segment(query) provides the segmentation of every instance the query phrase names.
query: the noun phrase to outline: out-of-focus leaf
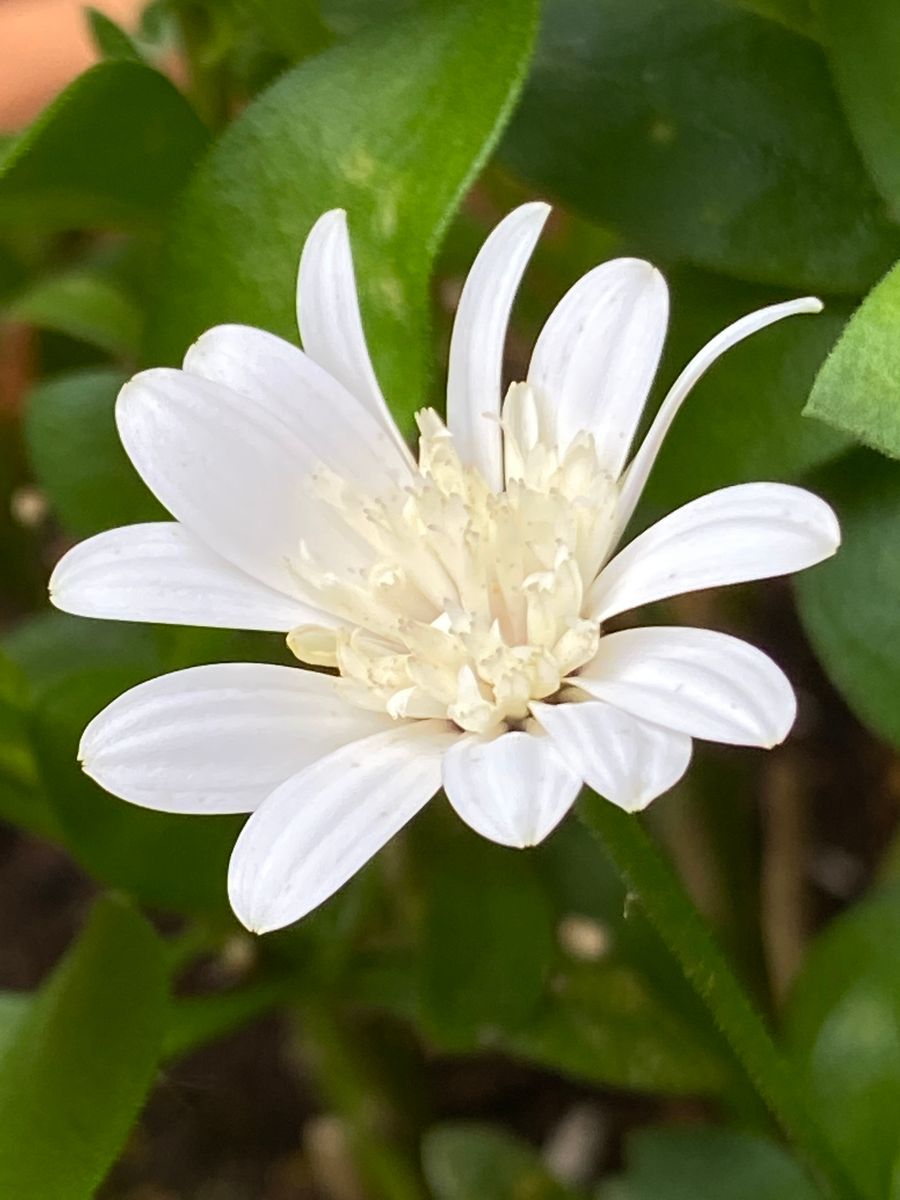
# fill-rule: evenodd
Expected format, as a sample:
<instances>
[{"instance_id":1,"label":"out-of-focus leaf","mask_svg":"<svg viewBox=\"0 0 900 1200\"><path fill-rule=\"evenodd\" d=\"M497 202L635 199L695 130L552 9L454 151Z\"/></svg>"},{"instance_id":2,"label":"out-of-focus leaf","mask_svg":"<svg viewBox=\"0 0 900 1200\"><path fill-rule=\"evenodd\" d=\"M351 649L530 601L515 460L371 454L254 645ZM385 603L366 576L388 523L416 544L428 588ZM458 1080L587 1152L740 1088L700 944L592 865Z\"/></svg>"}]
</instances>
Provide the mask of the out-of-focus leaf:
<instances>
[{"instance_id":1,"label":"out-of-focus leaf","mask_svg":"<svg viewBox=\"0 0 900 1200\"><path fill-rule=\"evenodd\" d=\"M542 1064L571 1078L633 1091L670 1095L720 1095L728 1079L728 1067L707 1049L680 1017L653 997L634 972L621 964L575 964L554 973L553 984L537 1011L516 1029L499 1034L497 1045L515 1057Z\"/></svg>"},{"instance_id":2,"label":"out-of-focus leaf","mask_svg":"<svg viewBox=\"0 0 900 1200\"><path fill-rule=\"evenodd\" d=\"M576 1200L576 1194L555 1181L542 1165L536 1151L522 1140L490 1125L465 1122L455 1122L435 1126L425 1135L422 1147L422 1162L427 1182L436 1200Z\"/></svg>"},{"instance_id":3,"label":"out-of-focus leaf","mask_svg":"<svg viewBox=\"0 0 900 1200\"><path fill-rule=\"evenodd\" d=\"M105 13L93 7L87 7L85 11L89 32L98 53L105 59L123 59L142 62L143 57L132 37Z\"/></svg>"},{"instance_id":4,"label":"out-of-focus leaf","mask_svg":"<svg viewBox=\"0 0 900 1200\"><path fill-rule=\"evenodd\" d=\"M900 342L897 332L900 327L900 265L896 265L869 294L852 318L816 378L805 412L849 433L868 445L895 458L900 458Z\"/></svg>"},{"instance_id":5,"label":"out-of-focus leaf","mask_svg":"<svg viewBox=\"0 0 900 1200\"><path fill-rule=\"evenodd\" d=\"M318 0L238 0L239 8L262 34L269 46L291 60L299 60L321 51L331 44L334 38L320 15Z\"/></svg>"},{"instance_id":6,"label":"out-of-focus leaf","mask_svg":"<svg viewBox=\"0 0 900 1200\"><path fill-rule=\"evenodd\" d=\"M900 476L895 465L862 450L825 471L816 480L815 487L835 504L841 522L844 542L836 557L794 579L799 610L807 635L831 679L861 720L896 746L900 746L900 554Z\"/></svg>"},{"instance_id":7,"label":"out-of-focus leaf","mask_svg":"<svg viewBox=\"0 0 900 1200\"><path fill-rule=\"evenodd\" d=\"M864 1194L872 1200L888 1195L894 1166L900 1152L897 1112L900 1107L900 889L894 886L858 905L837 919L813 945L792 993L787 1011L787 1027L794 1050L808 1077L808 1095L815 1100L822 1121Z\"/></svg>"},{"instance_id":8,"label":"out-of-focus leaf","mask_svg":"<svg viewBox=\"0 0 900 1200\"><path fill-rule=\"evenodd\" d=\"M838 304L818 316L793 319L763 331L728 352L697 385L685 403L667 437L647 489L646 510L663 511L722 486L759 479L793 481L838 455L852 443L848 436L800 414L817 369L844 325L844 314ZM681 271L672 277L672 324L660 381L667 386L695 353L721 328L745 314L783 297L692 271Z\"/></svg>"},{"instance_id":9,"label":"out-of-focus leaf","mask_svg":"<svg viewBox=\"0 0 900 1200\"><path fill-rule=\"evenodd\" d=\"M27 686L19 668L3 653L0 657L0 819L42 836L51 837L58 836L58 826L52 811L40 789L38 773L29 736L28 725L29 716Z\"/></svg>"},{"instance_id":10,"label":"out-of-focus leaf","mask_svg":"<svg viewBox=\"0 0 900 1200\"><path fill-rule=\"evenodd\" d=\"M549 0L535 67L505 144L505 159L533 184L559 196L589 217L625 230L647 251L765 284L852 293L866 289L897 255L900 233L888 219L844 124L820 47L766 20L707 0L648 0L627 5L616 0Z\"/></svg>"},{"instance_id":11,"label":"out-of-focus leaf","mask_svg":"<svg viewBox=\"0 0 900 1200\"><path fill-rule=\"evenodd\" d=\"M220 993L176 999L172 1003L163 1045L163 1058L176 1059L246 1024L284 1002L291 994L291 990L283 980L264 980Z\"/></svg>"},{"instance_id":12,"label":"out-of-focus leaf","mask_svg":"<svg viewBox=\"0 0 900 1200\"><path fill-rule=\"evenodd\" d=\"M154 1077L165 1018L166 975L161 945L151 927L123 902L103 899L96 907L87 928L17 1026L0 1059L0 1194L22 1200L89 1200L119 1151Z\"/></svg>"},{"instance_id":13,"label":"out-of-focus leaf","mask_svg":"<svg viewBox=\"0 0 900 1200\"><path fill-rule=\"evenodd\" d=\"M142 316L134 300L110 279L87 271L74 271L62 275L38 280L12 300L4 312L7 318L24 322L86 342L113 355L132 355L136 352L141 334Z\"/></svg>"},{"instance_id":14,"label":"out-of-focus leaf","mask_svg":"<svg viewBox=\"0 0 900 1200\"><path fill-rule=\"evenodd\" d=\"M425 398L428 356L428 279L438 242L462 192L483 162L515 99L532 48L534 4L518 0L450 0L402 20L382 23L295 68L247 108L225 134L192 181L176 220L165 260L163 299L148 347L151 361L177 361L190 341L205 328L222 321L245 321L295 339L294 297L297 259L306 234L320 213L337 205L347 209L368 335L382 383L396 410L408 419Z\"/></svg>"},{"instance_id":15,"label":"out-of-focus leaf","mask_svg":"<svg viewBox=\"0 0 900 1200\"><path fill-rule=\"evenodd\" d=\"M141 521L165 519L167 515L140 479L130 463L118 437L114 415L115 398L126 377L114 368L67 373L39 383L28 396L25 424L26 445L36 478L45 490L60 521L73 535L84 536L115 526Z\"/></svg>"},{"instance_id":16,"label":"out-of-focus leaf","mask_svg":"<svg viewBox=\"0 0 900 1200\"><path fill-rule=\"evenodd\" d=\"M817 14L812 7L812 0L720 0L718 1L776 22L793 31L812 37L818 32Z\"/></svg>"},{"instance_id":17,"label":"out-of-focus leaf","mask_svg":"<svg viewBox=\"0 0 900 1200\"><path fill-rule=\"evenodd\" d=\"M835 79L850 125L871 172L896 219L900 219L900 73L897 68L900 57L900 9L890 0L853 0L852 5L838 0L820 0L818 18Z\"/></svg>"},{"instance_id":18,"label":"out-of-focus leaf","mask_svg":"<svg viewBox=\"0 0 900 1200\"><path fill-rule=\"evenodd\" d=\"M32 1006L32 996L27 993L0 991L0 1062L7 1048L11 1045L18 1034L19 1028Z\"/></svg>"},{"instance_id":19,"label":"out-of-focus leaf","mask_svg":"<svg viewBox=\"0 0 900 1200\"><path fill-rule=\"evenodd\" d=\"M120 60L98 64L74 81L20 138L0 164L0 220L6 226L21 226L31 229L68 229L86 227L141 227L159 225L205 147L208 134L182 95L160 73L139 63Z\"/></svg>"},{"instance_id":20,"label":"out-of-focus leaf","mask_svg":"<svg viewBox=\"0 0 900 1200\"><path fill-rule=\"evenodd\" d=\"M425 1026L441 1043L466 1049L523 1025L536 1009L554 956L550 903L529 860L519 853L492 845L463 828L456 828L441 840L440 852L427 856L428 865L422 880L425 890L425 910L420 958L420 1006Z\"/></svg>"},{"instance_id":21,"label":"out-of-focus leaf","mask_svg":"<svg viewBox=\"0 0 900 1200\"><path fill-rule=\"evenodd\" d=\"M597 1200L698 1200L701 1196L721 1200L822 1200L800 1165L776 1144L763 1138L711 1127L688 1129L643 1129L628 1138L626 1174L601 1186Z\"/></svg>"}]
</instances>

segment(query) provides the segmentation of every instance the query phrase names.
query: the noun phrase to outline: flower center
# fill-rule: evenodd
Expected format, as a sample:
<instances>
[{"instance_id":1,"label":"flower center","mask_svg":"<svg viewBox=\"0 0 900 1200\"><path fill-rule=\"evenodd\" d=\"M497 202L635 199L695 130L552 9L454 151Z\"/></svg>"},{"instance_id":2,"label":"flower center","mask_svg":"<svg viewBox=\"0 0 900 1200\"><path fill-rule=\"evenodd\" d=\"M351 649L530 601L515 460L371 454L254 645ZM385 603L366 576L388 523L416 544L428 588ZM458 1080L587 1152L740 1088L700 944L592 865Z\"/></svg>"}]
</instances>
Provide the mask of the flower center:
<instances>
[{"instance_id":1,"label":"flower center","mask_svg":"<svg viewBox=\"0 0 900 1200\"><path fill-rule=\"evenodd\" d=\"M339 630L307 625L294 629L287 639L292 650L304 662L338 668L346 698L366 708L384 711L395 717L446 717L466 731L483 733L526 719L530 702L554 696L567 676L595 655L600 634L599 623L582 615L584 598L610 547L618 490L614 481L599 465L592 436L582 433L561 453L541 426L539 407L532 388L516 383L507 394L502 417L506 488L499 493L492 492L478 471L462 465L448 429L432 409L416 415L420 434L419 472L414 484L370 499L323 469L314 478L315 490L332 512L347 551L344 569L336 571L304 544L295 569L305 596L348 622Z\"/></svg>"}]
</instances>

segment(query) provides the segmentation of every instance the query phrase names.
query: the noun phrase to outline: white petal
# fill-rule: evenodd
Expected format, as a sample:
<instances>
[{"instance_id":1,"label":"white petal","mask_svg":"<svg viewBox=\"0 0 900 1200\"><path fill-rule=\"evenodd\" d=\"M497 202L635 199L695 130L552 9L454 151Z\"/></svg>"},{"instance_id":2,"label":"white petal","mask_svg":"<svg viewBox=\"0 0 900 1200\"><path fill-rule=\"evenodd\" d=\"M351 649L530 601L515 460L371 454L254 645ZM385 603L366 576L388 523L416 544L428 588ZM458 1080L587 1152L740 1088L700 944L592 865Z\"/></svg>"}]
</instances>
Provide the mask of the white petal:
<instances>
[{"instance_id":1,"label":"white petal","mask_svg":"<svg viewBox=\"0 0 900 1200\"><path fill-rule=\"evenodd\" d=\"M206 548L188 530L174 521L125 526L98 534L69 550L56 565L49 582L50 599L58 609L81 616L146 622L285 632L303 623L334 624L332 618L286 594L268 587Z\"/></svg>"},{"instance_id":2,"label":"white petal","mask_svg":"<svg viewBox=\"0 0 900 1200\"><path fill-rule=\"evenodd\" d=\"M377 380L366 343L361 317L346 216L344 210L336 209L325 213L317 221L307 237L300 260L297 289L297 317L302 343L307 354L360 400L379 421L406 460L412 465L412 456L393 420Z\"/></svg>"},{"instance_id":3,"label":"white petal","mask_svg":"<svg viewBox=\"0 0 900 1200\"><path fill-rule=\"evenodd\" d=\"M459 735L444 722L417 721L338 750L310 766L275 790L247 822L234 848L229 871L229 895L234 912L246 927L261 934L295 922L327 899L354 874L423 807L440 786L440 757Z\"/></svg>"},{"instance_id":4,"label":"white petal","mask_svg":"<svg viewBox=\"0 0 900 1200\"><path fill-rule=\"evenodd\" d=\"M666 396L624 477L618 516L617 535L624 531L633 514L667 432L687 395L715 361L731 348L754 333L790 315L817 313L822 310L822 302L812 296L770 306L747 315L720 332L695 355L678 377Z\"/></svg>"},{"instance_id":5,"label":"white petal","mask_svg":"<svg viewBox=\"0 0 900 1200\"><path fill-rule=\"evenodd\" d=\"M841 543L838 521L830 506L810 491L784 484L759 482L728 487L698 498L654 524L611 560L594 583L589 596L590 615L601 620L644 604L695 590L777 576L804 569L831 556Z\"/></svg>"},{"instance_id":6,"label":"white petal","mask_svg":"<svg viewBox=\"0 0 900 1200\"><path fill-rule=\"evenodd\" d=\"M623 258L602 264L580 279L561 300L546 323L536 343L528 375L556 429L559 446L564 447L581 431L593 433L601 464L616 478L623 468L662 352L668 317L668 292L662 275L650 264L639 259Z\"/></svg>"},{"instance_id":7,"label":"white petal","mask_svg":"<svg viewBox=\"0 0 900 1200\"><path fill-rule=\"evenodd\" d=\"M553 704L533 703L530 710L549 735L561 756L597 793L628 812L640 811L659 795L675 785L687 769L691 757L692 741L687 735L646 722L603 702L593 701Z\"/></svg>"},{"instance_id":8,"label":"white petal","mask_svg":"<svg viewBox=\"0 0 900 1200\"><path fill-rule=\"evenodd\" d=\"M332 557L356 552L328 505L311 493L310 475L322 461L336 469L343 461L343 477L369 483L378 476L374 449L363 444L373 435L373 419L361 420L359 405L341 387L294 348L287 347L312 369L301 403L265 390L251 403L245 395L201 376L162 368L139 374L121 390L116 407L120 438L139 473L169 511L205 544L230 562L274 588L291 594L298 587L289 562L298 555L301 539L327 546ZM278 375L277 361L272 362L273 374Z\"/></svg>"},{"instance_id":9,"label":"white petal","mask_svg":"<svg viewBox=\"0 0 900 1200\"><path fill-rule=\"evenodd\" d=\"M389 718L351 706L338 694L333 677L297 668L253 663L232 663L195 667L158 677L123 693L88 724L82 737L78 755L86 772L108 791L136 805L168 812L193 813L251 812L274 788L332 750L392 726Z\"/></svg>"},{"instance_id":10,"label":"white petal","mask_svg":"<svg viewBox=\"0 0 900 1200\"><path fill-rule=\"evenodd\" d=\"M502 396L502 369L509 316L519 284L551 208L546 203L534 202L520 206L501 221L485 241L465 281L455 317L449 353L447 388L447 422L463 464L478 467L490 487L499 492L503 485L501 433L499 421Z\"/></svg>"},{"instance_id":11,"label":"white petal","mask_svg":"<svg viewBox=\"0 0 900 1200\"><path fill-rule=\"evenodd\" d=\"M536 845L545 839L567 813L581 788L582 778L557 752L550 738L540 734L514 731L490 739L467 737L457 742L444 758L443 785L450 802L460 817L479 834L499 844L519 848Z\"/></svg>"},{"instance_id":12,"label":"white petal","mask_svg":"<svg viewBox=\"0 0 900 1200\"><path fill-rule=\"evenodd\" d=\"M796 716L796 700L791 685L779 667L759 649L728 635L699 628L649 627L622 631L601 637L598 653L587 667L569 681L594 696L643 719L695 737L730 744L771 747L786 738Z\"/></svg>"}]
</instances>

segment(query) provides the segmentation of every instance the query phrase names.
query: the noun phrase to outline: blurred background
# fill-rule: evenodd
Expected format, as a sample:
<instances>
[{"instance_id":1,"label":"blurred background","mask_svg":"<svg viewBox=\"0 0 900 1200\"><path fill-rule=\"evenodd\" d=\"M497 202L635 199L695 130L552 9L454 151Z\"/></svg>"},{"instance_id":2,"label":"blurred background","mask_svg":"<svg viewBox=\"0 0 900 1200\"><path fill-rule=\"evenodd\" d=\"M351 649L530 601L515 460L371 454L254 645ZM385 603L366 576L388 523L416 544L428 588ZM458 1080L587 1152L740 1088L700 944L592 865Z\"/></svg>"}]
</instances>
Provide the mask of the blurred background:
<instances>
[{"instance_id":1,"label":"blurred background","mask_svg":"<svg viewBox=\"0 0 900 1200\"><path fill-rule=\"evenodd\" d=\"M136 1125L113 1134L116 1161L97 1194L104 1200L601 1200L810 1200L816 1193L780 1147L732 1055L596 844L573 816L542 848L521 856L478 841L435 804L364 873L306 923L260 942L237 928L224 903L232 820L188 821L133 810L97 790L76 768L74 750L84 722L122 688L166 669L239 657L288 662L277 637L111 625L66 618L46 605L46 576L61 553L82 536L157 513L116 442L111 409L118 386L141 362L175 360L214 311L221 281L159 266L191 261L190 237L226 218L178 198L209 144L297 64L379 36L380 25L422 7L414 3L112 2L90 11L69 0L0 0L0 818L0 1034L75 942L102 890L140 904L160 938L175 996ZM900 799L900 482L895 464L801 411L819 369L855 306L899 254L898 211L847 113L845 87L804 4L655 0L636 6L563 0L547 4L534 67L513 120L448 229L434 274L430 396L439 404L450 318L467 268L489 227L516 202L545 195L557 208L521 292L509 345L508 377L521 378L539 325L572 281L604 257L635 252L657 260L673 287L673 323L656 397L714 331L744 312L810 290L824 294L826 313L767 330L720 363L687 403L653 476L639 525L716 486L760 478L804 481L835 502L847 544L838 561L803 578L678 598L654 616L733 632L769 650L798 687L801 716L788 744L769 754L700 745L691 775L647 817L762 1011L772 1020L849 1156L864 1159L862 1195L886 1196L900 1149L900 904L895 830ZM15 137L93 63L106 72L56 110L18 160ZM272 236L259 252L287 307L300 236L283 246ZM280 310L268 320L267 279L219 303L290 336ZM221 189L253 175L252 153L229 173L224 154L198 170ZM403 105L403 62L384 84L385 107ZM393 389L405 428L424 391ZM77 123L83 104L105 141L97 155ZM99 972L130 974L126 951ZM279 144L261 116L259 151ZM117 73L139 73L119 100ZM388 320L370 296L373 323Z\"/></svg>"}]
</instances>

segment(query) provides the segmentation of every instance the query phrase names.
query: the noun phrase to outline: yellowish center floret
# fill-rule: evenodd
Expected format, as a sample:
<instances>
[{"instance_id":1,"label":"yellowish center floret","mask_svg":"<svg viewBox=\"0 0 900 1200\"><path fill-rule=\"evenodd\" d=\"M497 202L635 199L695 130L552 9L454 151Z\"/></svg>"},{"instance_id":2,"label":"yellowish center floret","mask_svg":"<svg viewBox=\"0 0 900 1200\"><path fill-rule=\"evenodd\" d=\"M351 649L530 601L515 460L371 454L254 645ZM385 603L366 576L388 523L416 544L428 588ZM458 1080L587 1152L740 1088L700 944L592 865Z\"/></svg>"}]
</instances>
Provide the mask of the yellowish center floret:
<instances>
[{"instance_id":1,"label":"yellowish center floret","mask_svg":"<svg viewBox=\"0 0 900 1200\"><path fill-rule=\"evenodd\" d=\"M560 453L548 431L542 429L536 396L527 384L512 385L503 407L505 491L493 493L477 470L462 465L448 429L432 409L416 415L420 433L419 473L413 485L372 498L359 495L351 485L323 471L313 481L319 496L328 503L358 560L336 573L305 545L296 568L302 590L311 602L344 618L348 627L337 630L307 625L293 629L287 641L299 660L338 668L346 697L363 707L387 712L395 717L447 717L463 729L482 734L526 719L530 701L552 698L566 677L595 655L600 634L598 623L583 616L584 598L610 548L618 491L614 480L600 467L591 435L583 433Z\"/></svg>"}]
</instances>

